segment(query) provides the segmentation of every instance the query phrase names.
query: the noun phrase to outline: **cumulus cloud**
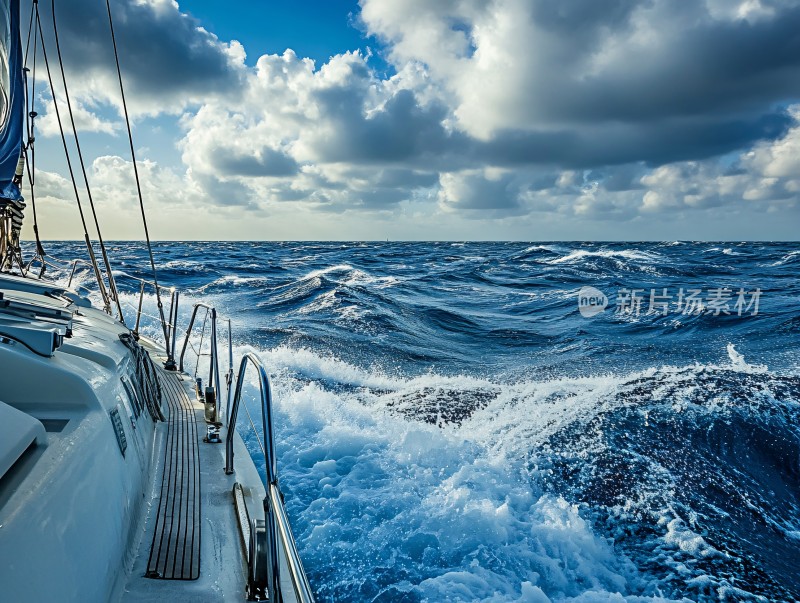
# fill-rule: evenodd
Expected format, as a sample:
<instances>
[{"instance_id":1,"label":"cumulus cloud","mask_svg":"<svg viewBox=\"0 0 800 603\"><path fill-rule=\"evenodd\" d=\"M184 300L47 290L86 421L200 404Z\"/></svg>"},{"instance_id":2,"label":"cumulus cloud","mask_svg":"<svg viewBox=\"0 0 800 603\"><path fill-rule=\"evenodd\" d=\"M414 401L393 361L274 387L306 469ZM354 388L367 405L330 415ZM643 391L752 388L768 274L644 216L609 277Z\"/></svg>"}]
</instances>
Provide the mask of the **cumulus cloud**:
<instances>
[{"instance_id":1,"label":"cumulus cloud","mask_svg":"<svg viewBox=\"0 0 800 603\"><path fill-rule=\"evenodd\" d=\"M96 157L87 169L93 199L106 215L120 212L138 214L139 208L132 162L114 155ZM159 167L153 160L136 161L144 198L159 205L180 205L187 209L198 203L209 203L211 200L203 186L192 177L190 173L181 174L167 168ZM35 187L37 200L47 199L72 206L76 203L75 190L71 180L51 171L37 169ZM85 187L76 172L78 196L84 204L88 203ZM30 195L29 183L25 180L23 194Z\"/></svg>"},{"instance_id":2,"label":"cumulus cloud","mask_svg":"<svg viewBox=\"0 0 800 603\"><path fill-rule=\"evenodd\" d=\"M520 192L513 173L491 170L473 171L469 170L453 174L442 174L440 181L439 201L443 208L451 211L468 210L494 210L504 214L520 212Z\"/></svg>"},{"instance_id":3,"label":"cumulus cloud","mask_svg":"<svg viewBox=\"0 0 800 603\"><path fill-rule=\"evenodd\" d=\"M56 97L58 101L58 109L66 132L71 132L71 127L69 119L69 109L71 105L73 119L78 132L97 132L114 135L125 125L117 121L101 117L96 111L96 107L87 107L86 103L92 100L86 98L76 101L71 101L70 106L67 105L63 91L63 87L57 87ZM43 113L35 123L37 131L45 136L58 136L60 132L52 95L43 99L42 105Z\"/></svg>"},{"instance_id":4,"label":"cumulus cloud","mask_svg":"<svg viewBox=\"0 0 800 603\"><path fill-rule=\"evenodd\" d=\"M369 50L348 49L319 65L290 51L260 56L252 68L244 64L244 49L236 42L221 41L170 0L128 0L114 4L125 75L136 114L179 114L180 168L142 164L155 196L163 193L194 207L243 208L271 216L290 206L303 212L396 215L425 208L422 214L475 219L549 215L562 220L622 221L651 219L655 215L685 216L687 212L760 211L797 208L800 191L800 52L800 2L789 0L704 1L678 4L664 0L562 0L440 0L361 0L360 24L393 68L388 76L371 69ZM118 128L118 117L106 109L119 106L102 1L80 0L58 13L68 71L75 86L79 121L89 130L112 135ZM99 190L110 198L130 183L116 176L121 160L106 157L92 169ZM41 121L44 134L54 133L50 102Z\"/></svg>"},{"instance_id":5,"label":"cumulus cloud","mask_svg":"<svg viewBox=\"0 0 800 603\"><path fill-rule=\"evenodd\" d=\"M363 0L361 17L369 31L386 41L389 59L399 66L410 61L422 62L455 98L455 114L462 129L484 139L503 129L540 131L609 122L640 123L704 116L709 125L722 113L727 121L740 114L771 115L771 102L796 99L800 91L800 55L796 51L800 21L800 7L795 3L768 3L771 10L755 10L721 11L718 2L673 3L660 0L617 0L601 3L590 0L567 0L555 3L544 0L449 1L432 3L420 0L398 3L387 0Z\"/></svg>"},{"instance_id":6,"label":"cumulus cloud","mask_svg":"<svg viewBox=\"0 0 800 603\"><path fill-rule=\"evenodd\" d=\"M452 143L442 122L447 112L440 104L423 105L412 90L402 85L402 75L382 81L369 68L366 55L356 51L335 56L318 70L311 60L298 58L291 50L281 55L262 55L248 81L248 88L235 109L223 100L208 103L195 113L185 115L181 123L186 133L180 144L183 162L196 174L226 182L245 176L253 197L265 201L305 201L321 208L382 207L412 198L417 190L434 186L438 180L437 166L443 165L442 155Z\"/></svg>"},{"instance_id":7,"label":"cumulus cloud","mask_svg":"<svg viewBox=\"0 0 800 603\"><path fill-rule=\"evenodd\" d=\"M182 12L173 0L126 0L112 3L116 37L130 110L135 114L178 113L188 105L202 103L215 96L228 95L235 96L242 82L245 53L239 42L222 42L212 33L204 29L197 20ZM68 3L56 2L55 6L60 44L72 96L121 107L111 39L104 0L80 0ZM48 56L57 83L56 67L57 59L50 2L39 2L41 21Z\"/></svg>"}]
</instances>

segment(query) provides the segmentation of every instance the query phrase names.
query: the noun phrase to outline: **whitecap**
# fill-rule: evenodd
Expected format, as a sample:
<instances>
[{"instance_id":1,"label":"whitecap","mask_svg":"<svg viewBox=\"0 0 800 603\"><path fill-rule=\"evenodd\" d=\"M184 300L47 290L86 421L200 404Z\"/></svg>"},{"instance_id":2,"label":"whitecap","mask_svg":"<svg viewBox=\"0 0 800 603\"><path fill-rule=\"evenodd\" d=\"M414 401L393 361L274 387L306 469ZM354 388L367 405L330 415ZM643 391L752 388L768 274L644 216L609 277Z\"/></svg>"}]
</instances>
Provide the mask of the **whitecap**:
<instances>
[{"instance_id":1,"label":"whitecap","mask_svg":"<svg viewBox=\"0 0 800 603\"><path fill-rule=\"evenodd\" d=\"M737 371L749 373L764 373L768 370L766 365L751 365L746 362L744 356L736 350L734 344L728 342L727 347L727 353L731 363L731 367Z\"/></svg>"},{"instance_id":2,"label":"whitecap","mask_svg":"<svg viewBox=\"0 0 800 603\"><path fill-rule=\"evenodd\" d=\"M331 355L322 355L306 348L279 347L259 352L273 377L282 482L305 502L297 509L296 536L304 559L319 572L344 585L389 554L399 557L415 592L427 600L518 601L551 596L558 600L607 600L651 601L641 593L659 590L595 530L578 506L541 489L539 471L529 459L543 453L539 447L570 424L590 424L600 414L636 403L636 396L619 396L620 389L637 389L641 380L654 380L664 391L652 393L668 402L681 390L688 396L698 375L713 371L730 371L731 366L665 367L621 375L613 374L501 383L472 376L427 374L407 378L376 367L359 367ZM493 392L460 426L411 420L389 403L405 397L408 409L434 402L438 391ZM660 540L665 548L674 548L699 559L719 554L701 535L673 515L666 515ZM726 413L726 404L715 404L691 412ZM332 546L351 562L336 565L328 552ZM732 346L728 352L736 369L746 366ZM491 563L484 562L482 552L491 551ZM405 582L399 576L393 583L397 589Z\"/></svg>"},{"instance_id":3,"label":"whitecap","mask_svg":"<svg viewBox=\"0 0 800 603\"><path fill-rule=\"evenodd\" d=\"M571 251L567 255L545 261L548 263L553 264L574 263L585 259L594 257L614 259L622 259L637 262L653 262L663 260L663 258L657 254L633 249L629 250L601 250L593 251L580 249Z\"/></svg>"}]
</instances>

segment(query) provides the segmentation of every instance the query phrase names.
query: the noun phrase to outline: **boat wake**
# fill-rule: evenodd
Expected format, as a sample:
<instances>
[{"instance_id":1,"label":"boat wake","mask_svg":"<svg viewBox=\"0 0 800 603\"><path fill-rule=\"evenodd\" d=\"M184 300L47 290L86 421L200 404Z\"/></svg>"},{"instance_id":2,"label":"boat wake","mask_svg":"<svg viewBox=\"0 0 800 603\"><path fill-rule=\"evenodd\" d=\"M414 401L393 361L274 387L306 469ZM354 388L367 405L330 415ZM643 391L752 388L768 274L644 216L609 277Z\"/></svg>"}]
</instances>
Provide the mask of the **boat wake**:
<instances>
[{"instance_id":1,"label":"boat wake","mask_svg":"<svg viewBox=\"0 0 800 603\"><path fill-rule=\"evenodd\" d=\"M763 367L749 365L731 346L729 364L665 367L632 374L499 384L467 376L425 375L410 379L366 372L335 358L318 356L309 350L280 347L260 354L276 372L282 484L288 493L298 541L322 600L437 601L621 600L665 600L788 600L800 597L800 583L793 569L800 564L800 377L772 374Z\"/></svg>"}]
</instances>

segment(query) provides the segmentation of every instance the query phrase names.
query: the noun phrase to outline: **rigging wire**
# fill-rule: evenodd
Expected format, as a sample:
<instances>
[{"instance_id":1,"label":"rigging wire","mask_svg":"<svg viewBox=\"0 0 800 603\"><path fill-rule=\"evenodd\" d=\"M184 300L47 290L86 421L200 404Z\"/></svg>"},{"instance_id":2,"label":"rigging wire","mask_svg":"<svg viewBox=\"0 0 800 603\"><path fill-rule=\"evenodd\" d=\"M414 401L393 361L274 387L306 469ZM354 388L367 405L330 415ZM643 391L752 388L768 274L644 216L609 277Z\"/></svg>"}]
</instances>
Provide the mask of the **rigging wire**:
<instances>
[{"instance_id":1,"label":"rigging wire","mask_svg":"<svg viewBox=\"0 0 800 603\"><path fill-rule=\"evenodd\" d=\"M29 181L34 233L36 242L37 254L28 264L28 269L35 260L44 258L47 254L41 241L39 230L34 187L35 183L35 118L37 114L35 110L36 70L36 63L38 51L38 37L33 33L34 25L34 12L35 4L32 4L26 46L23 71L25 84L26 126L27 141L23 145L23 153ZM33 38L33 50L32 71L28 67L28 59L31 43ZM43 276L46 270L46 265L43 260L39 278ZM32 73L32 78L30 90L28 84L28 72Z\"/></svg>"},{"instance_id":2,"label":"rigging wire","mask_svg":"<svg viewBox=\"0 0 800 603\"><path fill-rule=\"evenodd\" d=\"M34 15L36 1L31 4L31 13L29 21L29 26L26 41L25 53L24 58L24 65L27 66L28 60L28 55L30 48L30 44L31 40L34 21Z\"/></svg>"},{"instance_id":3,"label":"rigging wire","mask_svg":"<svg viewBox=\"0 0 800 603\"><path fill-rule=\"evenodd\" d=\"M194 378L196 378L199 366L199 363L202 350L202 346L205 335L207 321L209 316L209 311L210 310L206 309L203 325L201 331L201 335L199 345L199 350L197 353L198 358L196 364L194 374Z\"/></svg>"},{"instance_id":4,"label":"rigging wire","mask_svg":"<svg viewBox=\"0 0 800 603\"><path fill-rule=\"evenodd\" d=\"M170 339L164 314L163 304L161 298L154 258L148 228L138 171L129 116L126 102L113 21L110 0L106 0L108 19L111 36L122 103L128 136L133 167L139 203L153 277L154 288L167 351L167 357L173 360L169 347Z\"/></svg>"},{"instance_id":5,"label":"rigging wire","mask_svg":"<svg viewBox=\"0 0 800 603\"><path fill-rule=\"evenodd\" d=\"M65 98L81 170L93 219L97 233L98 240L106 271L111 297L116 303L120 321L124 324L124 318L115 281L101 231L89 183L73 113L61 54L55 9L55 0L51 0L51 7L54 37L57 53L59 68L64 89Z\"/></svg>"},{"instance_id":6,"label":"rigging wire","mask_svg":"<svg viewBox=\"0 0 800 603\"><path fill-rule=\"evenodd\" d=\"M85 241L100 292L103 299L106 312L111 315L111 308L109 299L89 236L87 225L71 161L57 101L47 54L38 6L38 2L34 2L36 16L37 28L41 42L42 52L45 63L48 80L53 100L53 104L67 163L68 169L76 198L84 234Z\"/></svg>"},{"instance_id":7,"label":"rigging wire","mask_svg":"<svg viewBox=\"0 0 800 603\"><path fill-rule=\"evenodd\" d=\"M249 422L254 433L256 437L255 439L259 446L266 461L267 456L263 445L261 442L261 438L256 427L249 410L246 401L243 405L247 414Z\"/></svg>"}]
</instances>

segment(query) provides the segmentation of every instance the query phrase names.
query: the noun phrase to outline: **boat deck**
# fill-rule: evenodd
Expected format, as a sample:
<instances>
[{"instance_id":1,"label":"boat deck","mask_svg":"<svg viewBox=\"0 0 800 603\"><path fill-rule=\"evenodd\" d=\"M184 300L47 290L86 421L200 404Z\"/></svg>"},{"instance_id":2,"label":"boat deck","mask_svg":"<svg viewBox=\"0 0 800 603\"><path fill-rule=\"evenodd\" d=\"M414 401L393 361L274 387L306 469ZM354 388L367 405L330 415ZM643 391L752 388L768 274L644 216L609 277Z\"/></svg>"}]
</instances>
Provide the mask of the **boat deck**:
<instances>
[{"instance_id":1,"label":"boat deck","mask_svg":"<svg viewBox=\"0 0 800 603\"><path fill-rule=\"evenodd\" d=\"M174 580L196 580L200 575L201 500L198 423L197 410L193 407L179 374L159 371L163 395L169 407L168 432L164 453L163 472L156 522L146 573L146 577Z\"/></svg>"},{"instance_id":2,"label":"boat deck","mask_svg":"<svg viewBox=\"0 0 800 603\"><path fill-rule=\"evenodd\" d=\"M232 493L234 482L246 483L257 497L263 495L263 486L252 463L238 463L236 475L226 475L224 471L225 452L224 444L208 444L201 441L204 423L203 407L196 399L192 388L193 382L189 375L159 369L164 399L163 410L169 413L166 422L157 425L154 452L157 468L152 477L146 516L140 530L141 538L131 571L120 597L122 601L196 601L245 600L246 570L246 554L243 548ZM235 437L236 455L243 459L249 458L241 439Z\"/></svg>"},{"instance_id":3,"label":"boat deck","mask_svg":"<svg viewBox=\"0 0 800 603\"><path fill-rule=\"evenodd\" d=\"M195 602L246 601L247 551L243 529L249 535L249 525L240 526L241 517L264 519L263 501L266 496L264 484L240 436L234 435L235 473L225 474L225 444L204 443L205 427L204 406L196 397L193 378L188 374L162 369L165 357L146 340L141 340L155 363L162 386L162 408L168 420L157 424L153 449L155 470L151 478L148 506L140 531L140 541L128 578L118 599L125 602L191 601ZM278 552L283 603L296 603L298 599L290 578L285 542L279 539ZM224 426L219 430L222 441L226 439L228 429ZM233 491L237 484L238 498Z\"/></svg>"}]
</instances>

